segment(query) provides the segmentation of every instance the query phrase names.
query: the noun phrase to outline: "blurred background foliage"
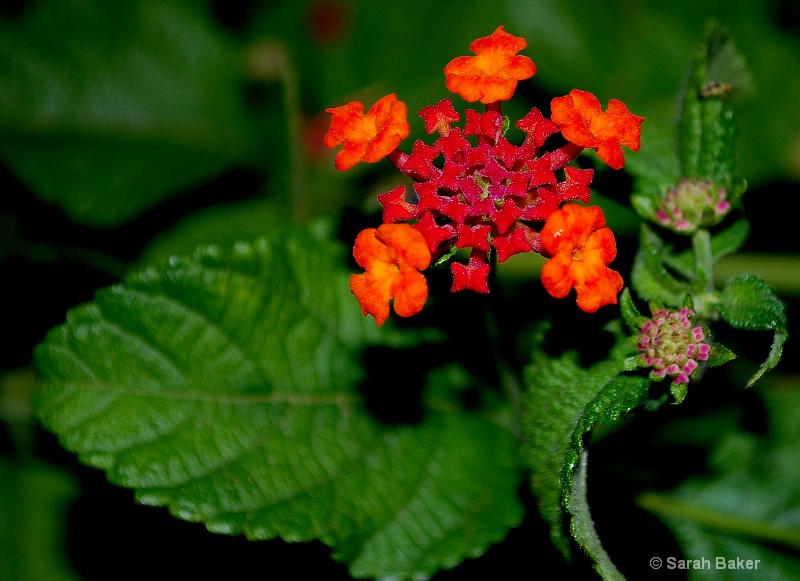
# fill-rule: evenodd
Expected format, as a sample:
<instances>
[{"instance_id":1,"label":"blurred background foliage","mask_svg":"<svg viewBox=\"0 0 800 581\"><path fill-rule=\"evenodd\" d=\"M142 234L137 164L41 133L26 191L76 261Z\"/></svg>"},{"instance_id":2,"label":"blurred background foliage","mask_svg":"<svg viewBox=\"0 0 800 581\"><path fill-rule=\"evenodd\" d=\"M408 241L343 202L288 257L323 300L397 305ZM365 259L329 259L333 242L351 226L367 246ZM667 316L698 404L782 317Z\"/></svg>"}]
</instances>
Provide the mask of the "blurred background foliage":
<instances>
[{"instance_id":1,"label":"blurred background foliage","mask_svg":"<svg viewBox=\"0 0 800 581\"><path fill-rule=\"evenodd\" d=\"M162 511L133 505L131 492L106 485L101 474L80 466L31 420L27 402L34 385L30 372L31 352L49 328L62 322L67 308L90 299L96 289L121 279L129 270L208 243L250 239L285 222L325 217L346 227L378 213L374 195L394 187L388 165L362 165L342 176L321 143L329 117L323 110L356 99L368 104L392 91L408 104L413 138L425 137L416 111L447 96L441 70L452 57L468 54L468 43L504 24L508 32L525 38L538 71L503 111L516 120L533 105L547 111L550 99L577 87L595 93L604 104L611 98L623 100L635 114L645 116L641 152L627 156L636 167L669 165L675 104L694 46L710 17L727 27L753 75L728 77L741 126L740 169L751 185L743 200L753 231L741 261L727 264L723 276L747 270L761 275L788 300L791 335L800 288L800 252L793 209L800 185L800 3L795 0L747 1L446 0L385 3L366 0L259 1L255 0L1 0L0 5L0 273L5 296L0 323L7 345L0 356L0 577L12 579L109 578L109 567L125 567L137 574L220 570L235 577L257 565L264 573L284 562L298 575L324 566L326 578L346 578L344 566L331 562L325 546L251 542L208 534L199 526L176 521ZM756 461L750 441L772 438L768 411L777 400L800 413L797 391L798 356L791 337L782 363L768 381L769 395L740 389L749 373L746 360L694 387L684 405L672 413L638 419L598 444L590 476L590 498L601 537L622 571L635 578L647 574L650 556L681 555L677 541L700 536L656 509L672 506L662 497L645 497L646 511L634 504L638 493L655 488L665 493L695 474L720 479L679 489L677 497L740 486L731 463L720 463L719 454L726 451L747 467ZM443 580L476 571L507 578L519 565L564 567L532 509L524 525L484 558L440 575ZM783 502L750 517L793 514L786 525L800 530L797 456L779 455L784 469L771 472L766 484L749 472L754 496L781 489ZM635 244L636 222L624 208L632 183L623 172L598 171L595 182L623 244ZM800 575L789 552L800 550L796 541L781 544L781 571ZM630 508L629 517L619 520L619 505ZM797 434L780 436L797 448ZM680 430L669 422L681 416ZM652 514L665 516L669 529ZM510 280L520 271L507 268Z\"/></svg>"}]
</instances>

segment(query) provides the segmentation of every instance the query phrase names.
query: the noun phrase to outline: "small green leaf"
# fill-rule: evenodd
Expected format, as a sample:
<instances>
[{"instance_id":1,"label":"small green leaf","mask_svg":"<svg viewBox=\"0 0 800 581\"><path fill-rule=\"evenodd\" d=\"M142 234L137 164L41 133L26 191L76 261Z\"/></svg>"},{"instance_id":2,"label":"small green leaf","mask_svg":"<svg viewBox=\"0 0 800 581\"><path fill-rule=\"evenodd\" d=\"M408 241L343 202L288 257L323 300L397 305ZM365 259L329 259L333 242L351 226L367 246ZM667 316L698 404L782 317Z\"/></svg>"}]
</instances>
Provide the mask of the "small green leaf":
<instances>
[{"instance_id":1,"label":"small green leaf","mask_svg":"<svg viewBox=\"0 0 800 581\"><path fill-rule=\"evenodd\" d=\"M720 366L731 361L737 357L732 351L723 345L718 343L713 343L710 347L709 356L706 365L709 367L715 367Z\"/></svg>"},{"instance_id":2,"label":"small green leaf","mask_svg":"<svg viewBox=\"0 0 800 581\"><path fill-rule=\"evenodd\" d=\"M669 251L656 233L645 225L642 225L640 238L641 244L635 259L631 276L632 286L637 295L645 300L658 302L671 306L681 305L689 290L689 286L675 278L665 267L665 258Z\"/></svg>"},{"instance_id":3,"label":"small green leaf","mask_svg":"<svg viewBox=\"0 0 800 581\"><path fill-rule=\"evenodd\" d=\"M599 421L612 426L622 416L645 402L650 381L645 378L621 376L622 360L611 359L586 369L577 364L575 353L568 353L558 359L548 359L540 355L526 371L527 392L525 402L524 428L526 439L526 456L532 471L531 486L539 502L540 513L549 526L554 544L568 559L571 554L569 542L563 532L566 518L577 519L571 524L578 533L576 540L598 563L606 561L598 541L592 538L588 523L589 513L585 495L580 489L580 476L576 484L575 476L583 450L583 438Z\"/></svg>"},{"instance_id":4,"label":"small green leaf","mask_svg":"<svg viewBox=\"0 0 800 581\"><path fill-rule=\"evenodd\" d=\"M622 317L630 331L634 333L638 333L642 326L646 323L647 319L637 308L632 298L629 287L625 287L621 293L619 301Z\"/></svg>"},{"instance_id":5,"label":"small green leaf","mask_svg":"<svg viewBox=\"0 0 800 581\"><path fill-rule=\"evenodd\" d=\"M110 482L135 489L139 503L168 507L176 517L202 522L213 532L245 535L251 539L321 540L333 548L334 557L347 562L354 576L399 579L424 578L482 552L520 522L523 510L517 495L520 475L517 442L511 431L491 420L454 406L429 409L420 425L382 427L367 412L357 388L364 375L359 356L363 347L384 340L386 330L363 316L349 289L343 248L323 236L301 229L286 229L252 244L236 243L231 251L209 246L191 258L177 257L132 275L123 283L98 292L93 303L69 311L66 324L51 331L36 351L36 364L43 381L36 408L39 417L80 460L106 471Z\"/></svg>"},{"instance_id":6,"label":"small green leaf","mask_svg":"<svg viewBox=\"0 0 800 581\"><path fill-rule=\"evenodd\" d=\"M685 398L688 392L688 383L670 383L670 392L674 399L675 404L680 404Z\"/></svg>"},{"instance_id":7,"label":"small green leaf","mask_svg":"<svg viewBox=\"0 0 800 581\"><path fill-rule=\"evenodd\" d=\"M776 331L773 338L773 342L766 360L762 364L755 374L751 377L746 386L750 387L756 383L768 371L776 366L780 361L782 354L784 344L788 337L788 333L784 331Z\"/></svg>"},{"instance_id":8,"label":"small green leaf","mask_svg":"<svg viewBox=\"0 0 800 581\"><path fill-rule=\"evenodd\" d=\"M742 218L712 236L711 243L713 257L715 262L726 256L734 253L741 249L749 236L750 230L748 219Z\"/></svg>"},{"instance_id":9,"label":"small green leaf","mask_svg":"<svg viewBox=\"0 0 800 581\"><path fill-rule=\"evenodd\" d=\"M769 286L760 278L750 275L745 275L733 279L727 283L721 294L721 303L720 307L723 318L733 327L752 331L785 330L787 322L784 302L776 296Z\"/></svg>"},{"instance_id":10,"label":"small green leaf","mask_svg":"<svg viewBox=\"0 0 800 581\"><path fill-rule=\"evenodd\" d=\"M728 282L721 295L720 312L724 320L734 327L751 331L774 331L773 343L767 358L747 384L749 388L768 371L778 364L782 355L783 345L788 337L786 329L787 324L785 304L761 278L750 275L735 278Z\"/></svg>"},{"instance_id":11,"label":"small green leaf","mask_svg":"<svg viewBox=\"0 0 800 581\"><path fill-rule=\"evenodd\" d=\"M637 215L646 220L655 221L658 208L656 201L651 197L643 195L632 194L630 198L632 208L633 208Z\"/></svg>"}]
</instances>

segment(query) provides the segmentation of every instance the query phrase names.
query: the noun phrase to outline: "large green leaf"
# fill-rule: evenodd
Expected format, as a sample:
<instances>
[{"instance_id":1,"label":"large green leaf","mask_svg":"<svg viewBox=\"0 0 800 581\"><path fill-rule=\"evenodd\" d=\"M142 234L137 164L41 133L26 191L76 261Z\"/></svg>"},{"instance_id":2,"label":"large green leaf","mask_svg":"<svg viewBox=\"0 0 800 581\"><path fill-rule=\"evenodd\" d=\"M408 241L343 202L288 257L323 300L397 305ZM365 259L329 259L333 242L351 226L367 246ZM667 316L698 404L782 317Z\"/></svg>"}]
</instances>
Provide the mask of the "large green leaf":
<instances>
[{"instance_id":1,"label":"large green leaf","mask_svg":"<svg viewBox=\"0 0 800 581\"><path fill-rule=\"evenodd\" d=\"M524 423L527 459L532 471L531 485L539 503L540 514L549 525L553 542L569 558L571 554L570 543L564 532L568 519L571 535L595 562L598 572L606 578L617 579L622 578L603 548L593 526L586 496L586 452L583 439L599 422L612 426L619 418L644 402L650 382L645 378L621 375L623 368L623 354L621 349L618 356L588 368L581 367L574 352L555 359L538 356L526 371L527 391Z\"/></svg>"},{"instance_id":2,"label":"large green leaf","mask_svg":"<svg viewBox=\"0 0 800 581\"><path fill-rule=\"evenodd\" d=\"M44 0L32 4L19 19L0 21L0 156L44 200L60 205L74 220L111 227L138 215L155 204L213 176L232 163L252 156L256 141L243 107L241 58L234 43L211 25L210 20L192 4L159 0L109 2L66 0Z\"/></svg>"},{"instance_id":3,"label":"large green leaf","mask_svg":"<svg viewBox=\"0 0 800 581\"><path fill-rule=\"evenodd\" d=\"M348 289L342 249L321 236L297 228L225 252L215 247L138 272L121 284L98 292L94 302L70 311L66 324L52 331L36 350L36 362L43 381L37 407L39 418L86 462L105 470L112 482L135 489L140 503L166 506L180 518L203 522L212 531L263 539L279 536L291 541L322 539L357 577L420 578L480 554L521 520L522 509L516 493L520 477L515 438L509 429L454 405L430 404L421 424L392 427L381 426L366 411L356 388L364 376L359 360L361 347L384 339L371 318L364 318Z\"/></svg>"},{"instance_id":4,"label":"large green leaf","mask_svg":"<svg viewBox=\"0 0 800 581\"><path fill-rule=\"evenodd\" d=\"M774 386L763 392L769 420L767 433L760 435L749 434L734 429L719 436L711 456L710 475L690 479L670 493L652 492L640 497L640 504L661 517L674 533L684 552L684 559L709 560L708 569L689 572L689 579L717 580L766 578L778 580L796 579L800 570L800 559L796 556L800 545L800 433L796 419L800 406L797 390ZM729 564L737 565L736 559L751 561L751 569L732 569ZM725 567L718 566L717 560L722 557Z\"/></svg>"}]
</instances>

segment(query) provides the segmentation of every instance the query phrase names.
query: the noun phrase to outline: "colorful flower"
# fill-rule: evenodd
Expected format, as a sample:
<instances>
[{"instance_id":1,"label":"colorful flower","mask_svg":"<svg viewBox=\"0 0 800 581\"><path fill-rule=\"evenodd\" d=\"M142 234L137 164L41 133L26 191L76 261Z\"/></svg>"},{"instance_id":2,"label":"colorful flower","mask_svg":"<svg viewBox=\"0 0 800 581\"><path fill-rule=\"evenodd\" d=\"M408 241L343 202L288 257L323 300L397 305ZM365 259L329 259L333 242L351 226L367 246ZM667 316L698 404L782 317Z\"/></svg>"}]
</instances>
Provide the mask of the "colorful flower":
<instances>
[{"instance_id":1,"label":"colorful flower","mask_svg":"<svg viewBox=\"0 0 800 581\"><path fill-rule=\"evenodd\" d=\"M617 303L617 296L624 284L620 274L606 266L616 257L616 246L613 232L605 226L604 212L598 207L589 207L569 203L552 213L540 233L543 254L552 256L542 267L541 280L546 289L554 298L565 298L574 287L577 294L577 306L586 312L595 312L600 306Z\"/></svg>"},{"instance_id":2,"label":"colorful flower","mask_svg":"<svg viewBox=\"0 0 800 581\"><path fill-rule=\"evenodd\" d=\"M641 124L646 118L633 115L622 102L614 99L609 100L607 111L603 112L597 98L589 92L575 89L568 95L553 99L551 103L551 118L559 127L564 137L572 143L585 148L593 148L604 162L614 169L621 169L624 164L624 155L620 146L625 146L634 151L638 151L640 147Z\"/></svg>"},{"instance_id":3,"label":"colorful flower","mask_svg":"<svg viewBox=\"0 0 800 581\"><path fill-rule=\"evenodd\" d=\"M655 216L659 223L665 227L681 233L690 234L700 227L711 227L722 221L732 207L727 198L727 193L724 188L716 187L706 181L693 179L683 179L667 191Z\"/></svg>"},{"instance_id":4,"label":"colorful flower","mask_svg":"<svg viewBox=\"0 0 800 581\"><path fill-rule=\"evenodd\" d=\"M646 366L651 367L650 378L657 381L669 376L673 378L673 384L678 385L688 383L692 374L699 366L699 362L708 360L711 346L705 342L705 333L702 327L694 325L695 312L685 307L677 312L660 309L653 313L653 317L644 324L640 330L638 345L642 359Z\"/></svg>"},{"instance_id":5,"label":"colorful flower","mask_svg":"<svg viewBox=\"0 0 800 581\"><path fill-rule=\"evenodd\" d=\"M427 283L420 271L429 267L431 256L424 236L411 225L403 224L384 224L375 229L365 229L356 238L353 255L358 265L365 269L365 273L351 275L350 288L361 306L364 317L371 313L380 327L389 316L389 301L393 300L394 311L400 316L407 317L418 313L424 306L428 293Z\"/></svg>"},{"instance_id":6,"label":"colorful flower","mask_svg":"<svg viewBox=\"0 0 800 581\"><path fill-rule=\"evenodd\" d=\"M479 101L486 104L510 99L516 88L518 81L532 77L537 70L531 58L516 54L528 46L524 38L514 36L504 31L504 26L499 26L490 36L478 39L470 44L470 49L476 56L463 56L453 59L444 69L447 88L469 102Z\"/></svg>"},{"instance_id":7,"label":"colorful flower","mask_svg":"<svg viewBox=\"0 0 800 581\"><path fill-rule=\"evenodd\" d=\"M407 106L397 99L395 94L389 94L378 100L365 115L363 103L354 101L342 106L325 110L332 115L330 128L324 139L324 143L328 148L344 145L335 158L335 166L340 172L351 168L361 161L371 163L379 161L395 150L401 141L409 135L410 127L407 121Z\"/></svg>"},{"instance_id":8,"label":"colorful flower","mask_svg":"<svg viewBox=\"0 0 800 581\"><path fill-rule=\"evenodd\" d=\"M387 223L411 221L424 236L434 259L456 248L473 248L469 266L453 266L454 282L452 291L469 290L488 293L484 275L488 273L491 254L495 252L500 263L515 254L540 250L538 231L533 229L534 223L543 221L564 202L574 200L588 202L593 171L563 166L581 150L571 144L572 153L540 152L540 148L557 127L534 109L516 124L526 134L521 146L511 144L503 135L502 116L496 111L479 112L467 109L465 128L450 128L452 114L447 103L440 102L443 123L438 123L436 110L428 109L433 129L442 135L431 147L417 140L410 154L398 159L398 166L413 179L417 200L408 199L403 185L377 197L384 208L383 221Z\"/></svg>"},{"instance_id":9,"label":"colorful flower","mask_svg":"<svg viewBox=\"0 0 800 581\"><path fill-rule=\"evenodd\" d=\"M619 274L607 267L616 255L615 240L599 209L573 205L560 209L567 202L589 203L594 171L568 165L587 147L591 147L614 168L623 167L622 145L638 150L642 118L632 115L621 102L612 100L604 113L593 95L578 90L553 102L552 120L534 108L512 126L501 110L501 101L511 98L519 81L533 76L537 70L530 58L516 54L527 46L526 40L507 33L501 25L491 34L469 45L475 56L454 58L445 69L447 87L467 100L484 102L486 109L457 112L449 98L420 110L427 134L439 134L431 144L416 139L409 154L396 147L408 133L404 107L392 94L380 100L365 116L360 102L328 110L334 117L324 143L329 146L345 144L335 161L338 169L347 169L360 161L374 161L384 156L413 182L413 192L402 185L378 196L385 225L399 225L420 235L413 244L409 239L394 247L381 232L360 235L354 255L367 272L354 277L351 287L366 314L373 314L380 325L388 316L391 299L399 315L412 314L421 309L428 291L418 266L449 261L463 249L468 250L468 263L451 261L452 293L467 290L488 294L491 267L518 253L535 252L549 256L541 278L551 295L563 298L575 287L579 307L588 313L615 302L623 284ZM421 241L427 246L427 258L413 262L399 258L398 249L416 247ZM523 142L514 145L505 134L520 129ZM567 141L550 139L559 131ZM367 262L367 255L381 257Z\"/></svg>"}]
</instances>

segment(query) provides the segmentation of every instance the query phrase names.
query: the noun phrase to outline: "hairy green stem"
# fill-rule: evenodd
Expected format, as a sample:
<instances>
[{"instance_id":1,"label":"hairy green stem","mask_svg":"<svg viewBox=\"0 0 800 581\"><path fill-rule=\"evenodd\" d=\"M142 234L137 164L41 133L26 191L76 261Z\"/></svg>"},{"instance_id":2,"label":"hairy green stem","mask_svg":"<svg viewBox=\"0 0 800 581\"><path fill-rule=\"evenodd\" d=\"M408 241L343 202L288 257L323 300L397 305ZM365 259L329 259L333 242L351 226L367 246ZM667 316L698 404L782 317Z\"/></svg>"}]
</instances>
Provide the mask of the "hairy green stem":
<instances>
[{"instance_id":1,"label":"hairy green stem","mask_svg":"<svg viewBox=\"0 0 800 581\"><path fill-rule=\"evenodd\" d=\"M700 228L692 234L692 245L695 256L696 273L697 278L696 285L697 292L712 292L714 289L713 271L714 265L713 255L711 247L711 239L710 232L706 229Z\"/></svg>"}]
</instances>

